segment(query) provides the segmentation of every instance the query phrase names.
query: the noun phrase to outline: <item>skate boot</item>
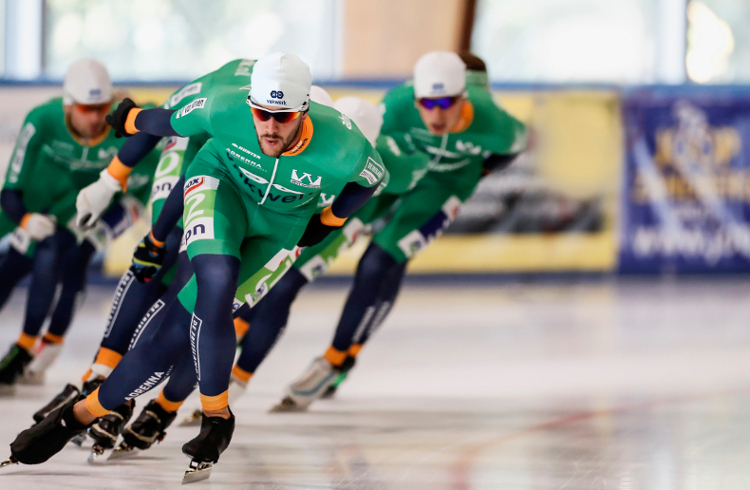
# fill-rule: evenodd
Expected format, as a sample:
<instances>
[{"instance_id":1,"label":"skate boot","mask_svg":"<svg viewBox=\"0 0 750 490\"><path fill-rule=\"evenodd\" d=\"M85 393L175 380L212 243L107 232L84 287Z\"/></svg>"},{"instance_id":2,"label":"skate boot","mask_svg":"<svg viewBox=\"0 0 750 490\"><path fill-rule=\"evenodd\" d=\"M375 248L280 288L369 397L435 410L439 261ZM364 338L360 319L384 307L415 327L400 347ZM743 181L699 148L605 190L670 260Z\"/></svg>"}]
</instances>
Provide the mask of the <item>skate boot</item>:
<instances>
[{"instance_id":1,"label":"skate boot","mask_svg":"<svg viewBox=\"0 0 750 490\"><path fill-rule=\"evenodd\" d=\"M218 461L221 454L230 444L235 424L235 418L230 409L230 419L225 419L218 417L209 417L202 415L201 430L197 437L183 445L182 452L192 458L189 468L183 477L182 484L204 480L209 478L213 465Z\"/></svg>"},{"instance_id":2,"label":"skate boot","mask_svg":"<svg viewBox=\"0 0 750 490\"><path fill-rule=\"evenodd\" d=\"M134 401L131 403L123 403L108 414L97 419L91 427L89 431L89 436L95 440L88 461L91 464L95 463L105 450L114 448L120 434L127 423L132 416L135 405Z\"/></svg>"},{"instance_id":3,"label":"skate boot","mask_svg":"<svg viewBox=\"0 0 750 490\"><path fill-rule=\"evenodd\" d=\"M103 383L106 378L98 376L83 383L81 393L84 397L87 396L94 391ZM82 433L71 440L72 443L80 447L85 441L87 436L87 432Z\"/></svg>"},{"instance_id":4,"label":"skate boot","mask_svg":"<svg viewBox=\"0 0 750 490\"><path fill-rule=\"evenodd\" d=\"M31 362L32 358L31 354L24 348L17 344L13 344L9 351L0 362L0 396L12 396L15 392L15 386L18 379L22 374L26 366Z\"/></svg>"},{"instance_id":5,"label":"skate boot","mask_svg":"<svg viewBox=\"0 0 750 490\"><path fill-rule=\"evenodd\" d=\"M315 360L300 378L287 387L286 394L282 401L271 409L271 413L278 412L298 412L305 411L315 400L319 399L336 379L340 373L340 369L332 365L327 359L320 357Z\"/></svg>"},{"instance_id":6,"label":"skate boot","mask_svg":"<svg viewBox=\"0 0 750 490\"><path fill-rule=\"evenodd\" d=\"M23 374L19 379L19 383L30 385L40 385L44 383L46 370L52 365L59 355L62 350L62 344L48 342L43 340L39 348L36 352L33 359L24 370Z\"/></svg>"},{"instance_id":7,"label":"skate boot","mask_svg":"<svg viewBox=\"0 0 750 490\"><path fill-rule=\"evenodd\" d=\"M80 390L75 386L71 384L67 384L63 390L59 393L46 405L36 412L33 416L35 423L41 422L49 413L63 405L72 399L76 399L80 394Z\"/></svg>"},{"instance_id":8,"label":"skate boot","mask_svg":"<svg viewBox=\"0 0 750 490\"><path fill-rule=\"evenodd\" d=\"M236 376L232 375L228 389L228 400L229 406L234 405L235 401L246 391L248 383L237 378ZM201 425L202 417L202 408L197 408L189 415L182 420L179 425L180 427L197 426Z\"/></svg>"},{"instance_id":9,"label":"skate boot","mask_svg":"<svg viewBox=\"0 0 750 490\"><path fill-rule=\"evenodd\" d=\"M10 445L11 451L11 457L0 466L16 463L33 464L41 464L57 453L74 437L86 431L87 427L76 420L73 413L74 404L83 398L79 397L69 401L62 406L53 411L39 423L21 432Z\"/></svg>"},{"instance_id":10,"label":"skate boot","mask_svg":"<svg viewBox=\"0 0 750 490\"><path fill-rule=\"evenodd\" d=\"M336 379L326 390L321 397L321 399L331 399L335 396L338 386L345 381L347 377L349 372L354 366L356 362L356 358L351 356L347 356L344 362L341 367L341 371Z\"/></svg>"},{"instance_id":11,"label":"skate boot","mask_svg":"<svg viewBox=\"0 0 750 490\"><path fill-rule=\"evenodd\" d=\"M123 440L115 451L112 452L108 459L116 459L125 458L136 454L140 450L145 450L149 448L156 442L161 442L166 435L166 430L171 424L175 420L177 412L168 412L153 399L146 405L141 413L133 423L122 432Z\"/></svg>"}]
</instances>

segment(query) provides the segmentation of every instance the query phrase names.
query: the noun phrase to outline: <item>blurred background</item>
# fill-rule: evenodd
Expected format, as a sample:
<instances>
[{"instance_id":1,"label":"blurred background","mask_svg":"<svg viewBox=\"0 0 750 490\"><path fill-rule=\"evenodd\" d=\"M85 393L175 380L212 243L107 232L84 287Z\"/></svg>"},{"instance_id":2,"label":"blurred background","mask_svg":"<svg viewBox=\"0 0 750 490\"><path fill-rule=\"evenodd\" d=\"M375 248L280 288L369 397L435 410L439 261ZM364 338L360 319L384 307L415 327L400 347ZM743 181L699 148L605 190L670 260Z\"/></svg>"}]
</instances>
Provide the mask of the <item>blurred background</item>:
<instances>
[{"instance_id":1,"label":"blurred background","mask_svg":"<svg viewBox=\"0 0 750 490\"><path fill-rule=\"evenodd\" d=\"M744 141L750 141L750 3L742 0L451 0L215 0L209 3L197 0L0 0L0 168L2 175L23 117L33 106L59 93L65 68L79 57L92 56L106 64L115 82L141 102L161 102L173 89L238 57L254 58L278 49L296 53L310 65L316 81L336 97L353 93L377 102L388 89L409 78L414 62L425 52L438 49L470 50L485 60L497 101L532 128L532 146L514 165L483 180L448 232L410 266L414 273L619 273L660 274L750 271L750 230L747 225L750 185ZM143 230L137 228L112 247L104 262L107 273L117 275L128 265L131 249ZM350 272L361 246L337 262L332 273Z\"/></svg>"}]
</instances>

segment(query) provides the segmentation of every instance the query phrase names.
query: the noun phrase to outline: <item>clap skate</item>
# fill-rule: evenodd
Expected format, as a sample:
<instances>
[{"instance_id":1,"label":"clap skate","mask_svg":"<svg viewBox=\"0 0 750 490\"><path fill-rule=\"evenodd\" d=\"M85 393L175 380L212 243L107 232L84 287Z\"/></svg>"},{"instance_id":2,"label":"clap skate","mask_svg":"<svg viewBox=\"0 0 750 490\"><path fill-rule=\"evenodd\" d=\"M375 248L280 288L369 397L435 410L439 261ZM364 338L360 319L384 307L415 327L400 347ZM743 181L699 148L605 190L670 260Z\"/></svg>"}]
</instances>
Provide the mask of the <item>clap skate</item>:
<instances>
[{"instance_id":1,"label":"clap skate","mask_svg":"<svg viewBox=\"0 0 750 490\"><path fill-rule=\"evenodd\" d=\"M32 360L31 354L25 349L17 344L13 344L8 352L0 362L0 396L11 396L15 394L16 383L26 367Z\"/></svg>"},{"instance_id":2,"label":"clap skate","mask_svg":"<svg viewBox=\"0 0 750 490\"><path fill-rule=\"evenodd\" d=\"M119 446L111 453L108 459L120 459L133 456L140 451L148 449L156 442L161 442L166 435L166 430L176 417L176 412L169 412L165 410L153 399L146 405L141 413L132 424L122 432L123 439Z\"/></svg>"},{"instance_id":3,"label":"clap skate","mask_svg":"<svg viewBox=\"0 0 750 490\"><path fill-rule=\"evenodd\" d=\"M83 398L79 397L70 401L53 411L39 423L21 432L10 445L11 451L11 457L0 465L0 467L18 463L31 464L41 464L57 453L74 437L85 432L87 427L76 420L73 413L73 407L77 401Z\"/></svg>"},{"instance_id":4,"label":"clap skate","mask_svg":"<svg viewBox=\"0 0 750 490\"><path fill-rule=\"evenodd\" d=\"M134 401L130 404L126 403L122 404L109 413L97 419L91 427L89 431L89 436L95 441L88 459L89 464L94 464L103 455L106 450L114 448L117 440L124 427L132 416L135 403Z\"/></svg>"},{"instance_id":5,"label":"clap skate","mask_svg":"<svg viewBox=\"0 0 750 490\"><path fill-rule=\"evenodd\" d=\"M230 383L228 389L228 402L231 407L236 402L247 389L247 382L239 379L233 374L230 379ZM199 407L194 410L188 416L181 420L179 427L197 426L201 425L202 417L202 408Z\"/></svg>"},{"instance_id":6,"label":"clap skate","mask_svg":"<svg viewBox=\"0 0 750 490\"><path fill-rule=\"evenodd\" d=\"M286 389L286 395L279 403L270 410L271 413L289 412L298 412L305 411L316 400L320 398L337 378L341 369L334 366L326 359L322 357L315 360L303 374Z\"/></svg>"},{"instance_id":7,"label":"clap skate","mask_svg":"<svg viewBox=\"0 0 750 490\"><path fill-rule=\"evenodd\" d=\"M182 452L192 458L189 468L185 473L182 480L182 484L191 483L204 480L209 478L214 464L218 461L221 454L228 446L231 440L235 424L235 418L230 409L230 418L226 419L219 417L202 416L201 431L197 437L182 446Z\"/></svg>"},{"instance_id":8,"label":"clap skate","mask_svg":"<svg viewBox=\"0 0 750 490\"><path fill-rule=\"evenodd\" d=\"M356 358L351 356L347 356L345 360L340 369L340 373L336 379L326 390L321 397L321 399L331 399L334 397L339 385L345 381L347 377L349 372L354 366L356 362Z\"/></svg>"}]
</instances>

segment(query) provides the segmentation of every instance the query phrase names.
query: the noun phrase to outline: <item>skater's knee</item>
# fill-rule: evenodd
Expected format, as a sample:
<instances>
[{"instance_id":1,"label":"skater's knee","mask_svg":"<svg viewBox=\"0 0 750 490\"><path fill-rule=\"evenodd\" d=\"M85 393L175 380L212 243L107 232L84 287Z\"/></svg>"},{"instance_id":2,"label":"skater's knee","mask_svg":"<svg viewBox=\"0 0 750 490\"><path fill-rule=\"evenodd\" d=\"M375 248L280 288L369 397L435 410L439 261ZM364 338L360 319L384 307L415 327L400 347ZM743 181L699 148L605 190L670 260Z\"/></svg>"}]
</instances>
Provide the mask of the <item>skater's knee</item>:
<instances>
[{"instance_id":1,"label":"skater's knee","mask_svg":"<svg viewBox=\"0 0 750 490\"><path fill-rule=\"evenodd\" d=\"M191 262L195 271L196 278L198 289L198 296L213 301L222 302L228 297L230 301L236 290L239 276L240 262L238 258L228 255L209 255L208 254L195 256Z\"/></svg>"},{"instance_id":2,"label":"skater's knee","mask_svg":"<svg viewBox=\"0 0 750 490\"><path fill-rule=\"evenodd\" d=\"M369 280L377 278L381 278L386 274L395 269L402 267L389 253L376 244L372 243L367 249L359 262L356 275L358 280ZM403 267L406 267L404 262Z\"/></svg>"}]
</instances>

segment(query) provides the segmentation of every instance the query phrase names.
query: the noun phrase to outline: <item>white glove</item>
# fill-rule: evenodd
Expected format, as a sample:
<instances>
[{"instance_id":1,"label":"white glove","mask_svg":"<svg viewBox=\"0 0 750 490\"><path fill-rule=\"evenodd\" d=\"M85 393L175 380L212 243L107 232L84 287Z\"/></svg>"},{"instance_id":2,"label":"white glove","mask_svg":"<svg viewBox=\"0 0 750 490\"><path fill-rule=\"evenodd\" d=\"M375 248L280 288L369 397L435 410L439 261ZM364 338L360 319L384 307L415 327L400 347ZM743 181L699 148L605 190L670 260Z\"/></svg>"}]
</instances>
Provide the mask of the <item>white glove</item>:
<instances>
[{"instance_id":1,"label":"white glove","mask_svg":"<svg viewBox=\"0 0 750 490\"><path fill-rule=\"evenodd\" d=\"M105 168L100 174L100 178L95 182L84 188L79 192L76 202L77 214L75 223L77 227L86 229L92 228L100 217L106 210L109 206L114 196L117 192L122 191L122 186L119 181L112 176Z\"/></svg>"},{"instance_id":2,"label":"white glove","mask_svg":"<svg viewBox=\"0 0 750 490\"><path fill-rule=\"evenodd\" d=\"M33 241L41 241L54 234L56 225L56 218L53 216L36 213L31 213L24 223L23 228L28 234Z\"/></svg>"}]
</instances>

